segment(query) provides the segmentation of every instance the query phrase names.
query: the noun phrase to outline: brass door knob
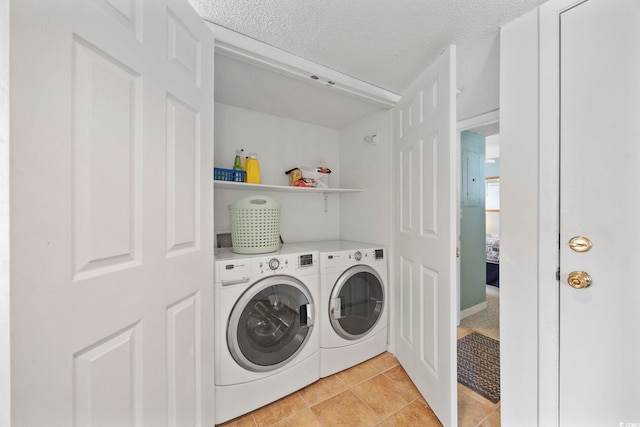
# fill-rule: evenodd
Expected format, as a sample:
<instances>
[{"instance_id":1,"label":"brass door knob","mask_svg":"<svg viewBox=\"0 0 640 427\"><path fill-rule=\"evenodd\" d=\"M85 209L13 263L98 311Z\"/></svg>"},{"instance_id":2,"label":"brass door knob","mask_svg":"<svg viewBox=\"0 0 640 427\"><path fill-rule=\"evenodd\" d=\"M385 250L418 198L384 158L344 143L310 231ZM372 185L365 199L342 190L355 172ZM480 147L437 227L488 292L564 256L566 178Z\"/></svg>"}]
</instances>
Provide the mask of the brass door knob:
<instances>
[{"instance_id":1,"label":"brass door knob","mask_svg":"<svg viewBox=\"0 0 640 427\"><path fill-rule=\"evenodd\" d=\"M569 273L567 280L568 284L572 287L576 289L581 289L589 287L592 283L592 279L590 275L583 271L576 271Z\"/></svg>"}]
</instances>

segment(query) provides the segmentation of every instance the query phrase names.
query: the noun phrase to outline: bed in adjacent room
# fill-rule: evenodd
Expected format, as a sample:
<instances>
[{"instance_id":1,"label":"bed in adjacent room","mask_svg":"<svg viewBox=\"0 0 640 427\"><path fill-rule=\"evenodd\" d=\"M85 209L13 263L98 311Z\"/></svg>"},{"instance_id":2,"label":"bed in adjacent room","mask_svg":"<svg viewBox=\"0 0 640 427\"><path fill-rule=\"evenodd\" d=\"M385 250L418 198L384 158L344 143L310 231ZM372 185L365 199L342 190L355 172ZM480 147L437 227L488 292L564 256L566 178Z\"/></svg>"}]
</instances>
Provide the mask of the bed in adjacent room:
<instances>
[{"instance_id":1,"label":"bed in adjacent room","mask_svg":"<svg viewBox=\"0 0 640 427\"><path fill-rule=\"evenodd\" d=\"M499 241L499 235L488 235L486 239L486 284L499 287Z\"/></svg>"}]
</instances>

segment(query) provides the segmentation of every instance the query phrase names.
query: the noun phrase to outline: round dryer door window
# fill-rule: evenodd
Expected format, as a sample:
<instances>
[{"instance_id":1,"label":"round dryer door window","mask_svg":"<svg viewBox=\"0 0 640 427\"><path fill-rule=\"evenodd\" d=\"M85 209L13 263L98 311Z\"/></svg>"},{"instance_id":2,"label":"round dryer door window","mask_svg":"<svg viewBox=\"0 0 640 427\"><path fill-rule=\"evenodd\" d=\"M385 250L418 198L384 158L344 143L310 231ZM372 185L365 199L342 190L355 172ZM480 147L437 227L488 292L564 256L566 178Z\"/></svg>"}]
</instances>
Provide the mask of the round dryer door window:
<instances>
[{"instance_id":1,"label":"round dryer door window","mask_svg":"<svg viewBox=\"0 0 640 427\"><path fill-rule=\"evenodd\" d=\"M241 366L253 371L267 371L275 369L287 363L303 348L310 336L314 317L312 299L309 291L303 283L293 277L285 276L272 276L258 282L249 288L240 298L231 312L227 329L227 342L232 356Z\"/></svg>"},{"instance_id":2,"label":"round dryer door window","mask_svg":"<svg viewBox=\"0 0 640 427\"><path fill-rule=\"evenodd\" d=\"M339 278L333 289L329 304L329 318L335 332L344 339L355 340L364 336L373 329L381 317L384 304L384 288L383 281L374 269L368 266L360 265L346 270Z\"/></svg>"}]
</instances>

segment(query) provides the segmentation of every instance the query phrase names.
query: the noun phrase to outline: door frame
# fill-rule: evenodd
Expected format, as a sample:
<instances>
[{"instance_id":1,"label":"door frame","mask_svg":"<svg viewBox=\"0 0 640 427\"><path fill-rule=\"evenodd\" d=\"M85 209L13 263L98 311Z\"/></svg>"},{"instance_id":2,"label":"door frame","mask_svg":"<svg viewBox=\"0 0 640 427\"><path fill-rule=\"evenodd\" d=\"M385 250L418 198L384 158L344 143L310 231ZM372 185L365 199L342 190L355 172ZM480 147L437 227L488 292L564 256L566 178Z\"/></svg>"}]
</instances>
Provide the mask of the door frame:
<instances>
[{"instance_id":1,"label":"door frame","mask_svg":"<svg viewBox=\"0 0 640 427\"><path fill-rule=\"evenodd\" d=\"M10 34L10 1L2 1L0 5L0 65L0 116L0 236L4 236L0 241L0 384L4 385L0 390L0 426L7 427L11 425L10 368L10 274L8 266L10 265L10 243L8 238L10 230L10 223L9 210L10 206L9 183L10 159L9 149L10 141L9 129L10 115L9 86L10 44L9 40Z\"/></svg>"}]
</instances>

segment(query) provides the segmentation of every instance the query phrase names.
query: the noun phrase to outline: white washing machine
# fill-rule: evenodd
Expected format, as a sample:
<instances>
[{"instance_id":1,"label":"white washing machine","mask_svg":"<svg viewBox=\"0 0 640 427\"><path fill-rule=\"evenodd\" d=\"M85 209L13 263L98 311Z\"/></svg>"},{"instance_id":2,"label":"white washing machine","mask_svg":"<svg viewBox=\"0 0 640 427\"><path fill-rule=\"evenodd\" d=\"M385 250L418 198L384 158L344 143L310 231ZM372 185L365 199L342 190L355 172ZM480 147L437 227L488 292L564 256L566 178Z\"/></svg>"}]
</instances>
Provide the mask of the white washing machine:
<instances>
[{"instance_id":1,"label":"white washing machine","mask_svg":"<svg viewBox=\"0 0 640 427\"><path fill-rule=\"evenodd\" d=\"M320 251L320 304L318 308L318 323L320 330L320 376L325 377L353 366L386 351L388 340L387 328L388 322L387 252L385 247L365 243L345 241L298 242L297 245Z\"/></svg>"},{"instance_id":2,"label":"white washing machine","mask_svg":"<svg viewBox=\"0 0 640 427\"><path fill-rule=\"evenodd\" d=\"M319 332L315 324L316 302L318 298L319 266L317 251L285 245L279 251L261 255L239 255L227 250L216 249L215 272L215 337L215 423L219 424L263 406L289 394L319 379Z\"/></svg>"}]
</instances>

